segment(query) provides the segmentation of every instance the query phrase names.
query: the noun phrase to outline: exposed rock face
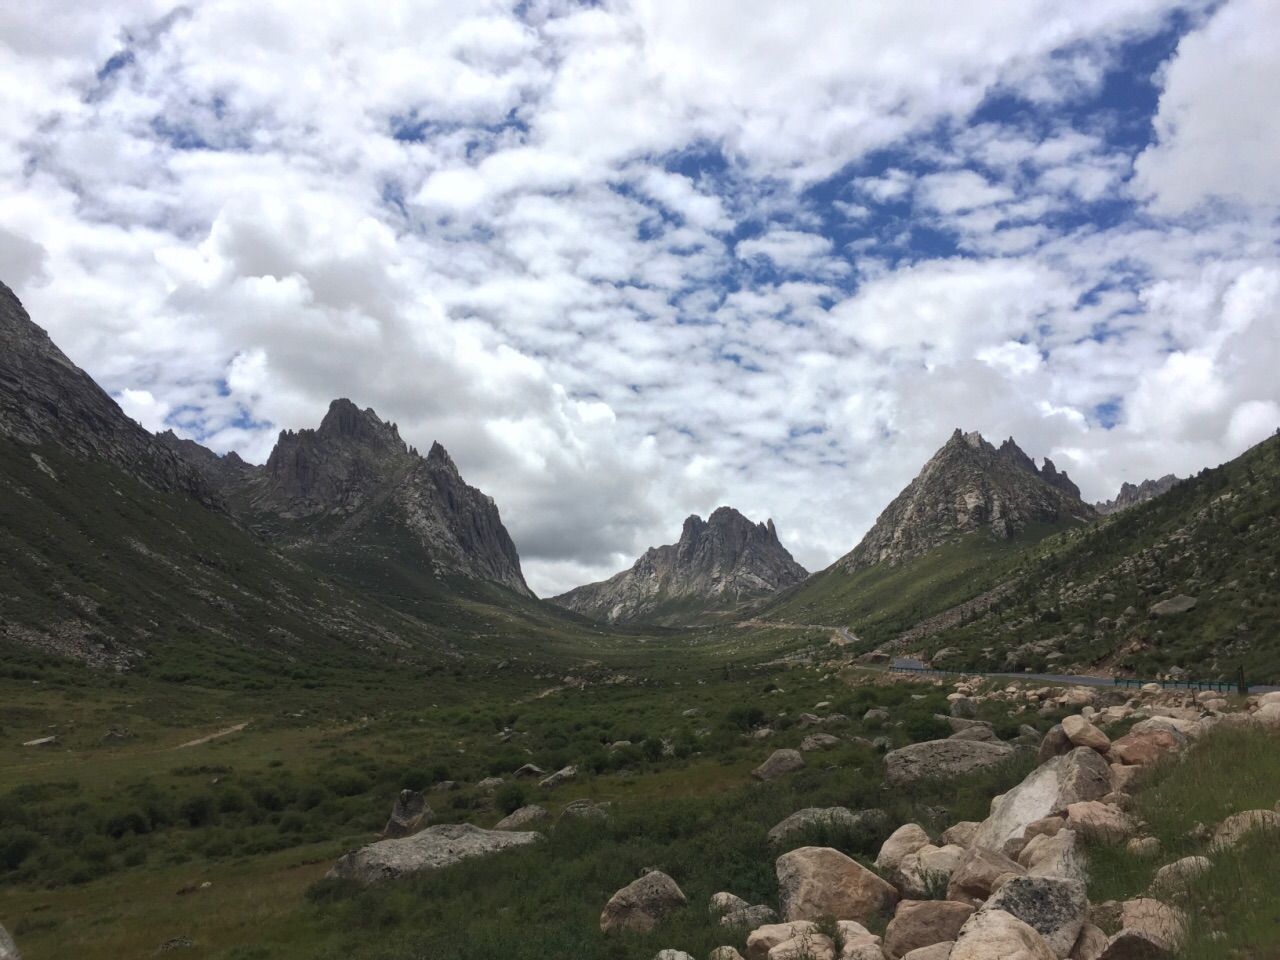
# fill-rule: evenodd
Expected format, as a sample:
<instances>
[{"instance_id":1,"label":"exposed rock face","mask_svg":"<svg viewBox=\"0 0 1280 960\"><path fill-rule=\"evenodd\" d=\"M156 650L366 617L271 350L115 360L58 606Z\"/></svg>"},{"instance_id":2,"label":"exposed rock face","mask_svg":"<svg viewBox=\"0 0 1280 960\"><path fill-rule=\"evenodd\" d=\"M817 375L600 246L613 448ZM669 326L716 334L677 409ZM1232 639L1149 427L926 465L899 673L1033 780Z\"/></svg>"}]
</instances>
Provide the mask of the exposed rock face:
<instances>
[{"instance_id":1,"label":"exposed rock face","mask_svg":"<svg viewBox=\"0 0 1280 960\"><path fill-rule=\"evenodd\" d=\"M671 911L687 905L687 899L673 879L659 871L651 871L615 893L605 906L600 918L600 930L606 933L616 930L650 931Z\"/></svg>"},{"instance_id":2,"label":"exposed rock face","mask_svg":"<svg viewBox=\"0 0 1280 960\"><path fill-rule=\"evenodd\" d=\"M317 430L282 431L266 464L259 469L229 456L220 458L196 444L165 434L160 438L195 467L230 500L236 513L270 539L320 556L324 567L354 559L382 568L388 563L498 583L526 596L531 595L521 572L519 557L492 498L465 483L448 453L436 442L425 458L401 439L395 424L382 421L372 409L361 410L348 399L334 400Z\"/></svg>"},{"instance_id":3,"label":"exposed rock face","mask_svg":"<svg viewBox=\"0 0 1280 960\"><path fill-rule=\"evenodd\" d=\"M508 849L529 845L543 839L541 834L534 832L500 832L484 830L469 824L451 824L430 827L410 837L384 840L367 845L337 859L328 876L351 878L364 883L371 883L420 871L436 869L470 858L490 855Z\"/></svg>"},{"instance_id":4,"label":"exposed rock face","mask_svg":"<svg viewBox=\"0 0 1280 960\"><path fill-rule=\"evenodd\" d=\"M612 623L655 622L677 625L695 620L699 614L733 608L743 602L762 597L799 582L809 575L780 543L772 520L754 524L735 509L721 506L705 521L695 515L686 520L678 543L649 549L631 568L602 582L581 586L550 601L584 615Z\"/></svg>"},{"instance_id":5,"label":"exposed rock face","mask_svg":"<svg viewBox=\"0 0 1280 960\"><path fill-rule=\"evenodd\" d=\"M1166 492L1180 482L1180 478L1170 474L1155 480L1144 480L1136 486L1127 482L1122 483L1121 488L1115 499L1093 504L1094 508L1101 516L1122 511Z\"/></svg>"},{"instance_id":6,"label":"exposed rock face","mask_svg":"<svg viewBox=\"0 0 1280 960\"><path fill-rule=\"evenodd\" d=\"M0 434L29 445L52 444L78 455L109 462L153 488L190 497L219 511L226 510L222 499L192 466L123 413L119 406L83 371L76 367L31 319L13 292L0 282Z\"/></svg>"},{"instance_id":7,"label":"exposed rock face","mask_svg":"<svg viewBox=\"0 0 1280 960\"><path fill-rule=\"evenodd\" d=\"M1081 501L1076 486L1048 460L1042 470L1009 438L997 449L976 433L963 434L958 430L925 466L919 475L892 501L856 548L836 563L850 572L884 561L894 563L923 554L961 534L985 531L1001 539L1011 538L1032 523L1094 518L1094 509Z\"/></svg>"},{"instance_id":8,"label":"exposed rock face","mask_svg":"<svg viewBox=\"0 0 1280 960\"><path fill-rule=\"evenodd\" d=\"M946 779L1000 764L1013 755L1016 748L1003 743L963 740L940 740L914 744L892 751L885 755L886 776L890 783L903 784L925 779Z\"/></svg>"}]
</instances>

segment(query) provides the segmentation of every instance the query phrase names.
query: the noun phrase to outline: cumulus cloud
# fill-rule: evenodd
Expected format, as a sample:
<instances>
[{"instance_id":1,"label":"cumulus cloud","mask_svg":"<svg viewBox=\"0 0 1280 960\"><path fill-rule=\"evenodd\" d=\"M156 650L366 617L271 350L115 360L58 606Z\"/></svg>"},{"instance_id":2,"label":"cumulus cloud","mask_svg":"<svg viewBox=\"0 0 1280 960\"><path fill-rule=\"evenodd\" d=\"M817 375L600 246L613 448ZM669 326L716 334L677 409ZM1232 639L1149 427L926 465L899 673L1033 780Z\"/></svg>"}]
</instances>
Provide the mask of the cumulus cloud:
<instances>
[{"instance_id":1,"label":"cumulus cloud","mask_svg":"<svg viewBox=\"0 0 1280 960\"><path fill-rule=\"evenodd\" d=\"M149 429L166 428L261 462L280 429L313 426L336 395L373 407L421 449L441 440L469 480L496 497L535 591L547 595L617 571L650 545L673 540L684 516L729 502L757 520L771 516L799 561L816 570L845 552L955 426L1016 438L1032 455L1054 457L1095 499L1113 495L1120 482L1218 463L1275 428L1277 298L1273 127L1260 121L1273 76L1275 13L1261 1L1085 0L1065 10L1048 0L948 4L641 0L628 6L493 2L307 6L232 3L175 8L158 0L0 12L0 119L0 273L57 341ZM1155 124L1151 145L1113 136L1115 105L1097 101L1117 76L1161 91L1155 116L1123 115L1130 129ZM1148 38L1182 32L1167 64L1129 62Z\"/></svg>"}]
</instances>

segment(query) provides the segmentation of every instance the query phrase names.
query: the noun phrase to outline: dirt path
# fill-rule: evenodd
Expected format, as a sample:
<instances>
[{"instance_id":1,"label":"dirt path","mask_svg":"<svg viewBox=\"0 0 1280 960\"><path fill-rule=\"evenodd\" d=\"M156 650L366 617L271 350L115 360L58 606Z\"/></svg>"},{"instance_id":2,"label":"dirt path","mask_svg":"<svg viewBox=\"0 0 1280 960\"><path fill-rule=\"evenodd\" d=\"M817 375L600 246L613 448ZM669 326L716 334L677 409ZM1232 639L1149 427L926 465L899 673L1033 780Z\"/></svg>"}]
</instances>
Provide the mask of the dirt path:
<instances>
[{"instance_id":1,"label":"dirt path","mask_svg":"<svg viewBox=\"0 0 1280 960\"><path fill-rule=\"evenodd\" d=\"M242 730L247 726L249 721L247 721L218 732L182 744L172 749L182 749L197 746Z\"/></svg>"}]
</instances>

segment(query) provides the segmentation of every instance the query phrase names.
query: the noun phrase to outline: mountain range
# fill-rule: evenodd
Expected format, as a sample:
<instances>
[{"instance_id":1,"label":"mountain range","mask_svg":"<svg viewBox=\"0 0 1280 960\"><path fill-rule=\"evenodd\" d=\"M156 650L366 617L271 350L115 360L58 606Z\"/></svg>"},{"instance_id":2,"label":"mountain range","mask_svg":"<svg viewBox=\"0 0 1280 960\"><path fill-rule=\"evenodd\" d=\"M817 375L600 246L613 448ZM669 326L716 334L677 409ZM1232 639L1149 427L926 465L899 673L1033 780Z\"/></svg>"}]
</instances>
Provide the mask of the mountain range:
<instances>
[{"instance_id":1,"label":"mountain range","mask_svg":"<svg viewBox=\"0 0 1280 960\"><path fill-rule=\"evenodd\" d=\"M668 625L687 625L710 613L723 613L739 608L744 602L764 597L804 580L809 575L780 543L772 520L754 524L734 508L721 506L705 520L694 514L685 520L679 542L648 549L630 568L604 581L579 587L551 599L552 603L608 623L658 623Z\"/></svg>"}]
</instances>

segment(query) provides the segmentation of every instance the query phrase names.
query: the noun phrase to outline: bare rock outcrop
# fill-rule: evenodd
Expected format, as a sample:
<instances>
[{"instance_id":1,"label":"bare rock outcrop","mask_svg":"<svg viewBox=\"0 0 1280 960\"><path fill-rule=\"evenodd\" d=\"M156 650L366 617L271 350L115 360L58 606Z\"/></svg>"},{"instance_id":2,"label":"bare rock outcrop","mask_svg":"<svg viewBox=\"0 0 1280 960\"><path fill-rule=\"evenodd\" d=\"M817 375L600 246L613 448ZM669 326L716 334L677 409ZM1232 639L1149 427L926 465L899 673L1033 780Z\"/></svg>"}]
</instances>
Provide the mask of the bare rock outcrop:
<instances>
[{"instance_id":1,"label":"bare rock outcrop","mask_svg":"<svg viewBox=\"0 0 1280 960\"><path fill-rule=\"evenodd\" d=\"M505 850L531 845L544 839L541 834L534 832L505 832L485 830L469 824L447 824L430 827L410 837L383 840L362 847L339 858L329 872L328 876L354 879L364 883L372 883L421 871L437 869L471 858L489 856Z\"/></svg>"}]
</instances>

